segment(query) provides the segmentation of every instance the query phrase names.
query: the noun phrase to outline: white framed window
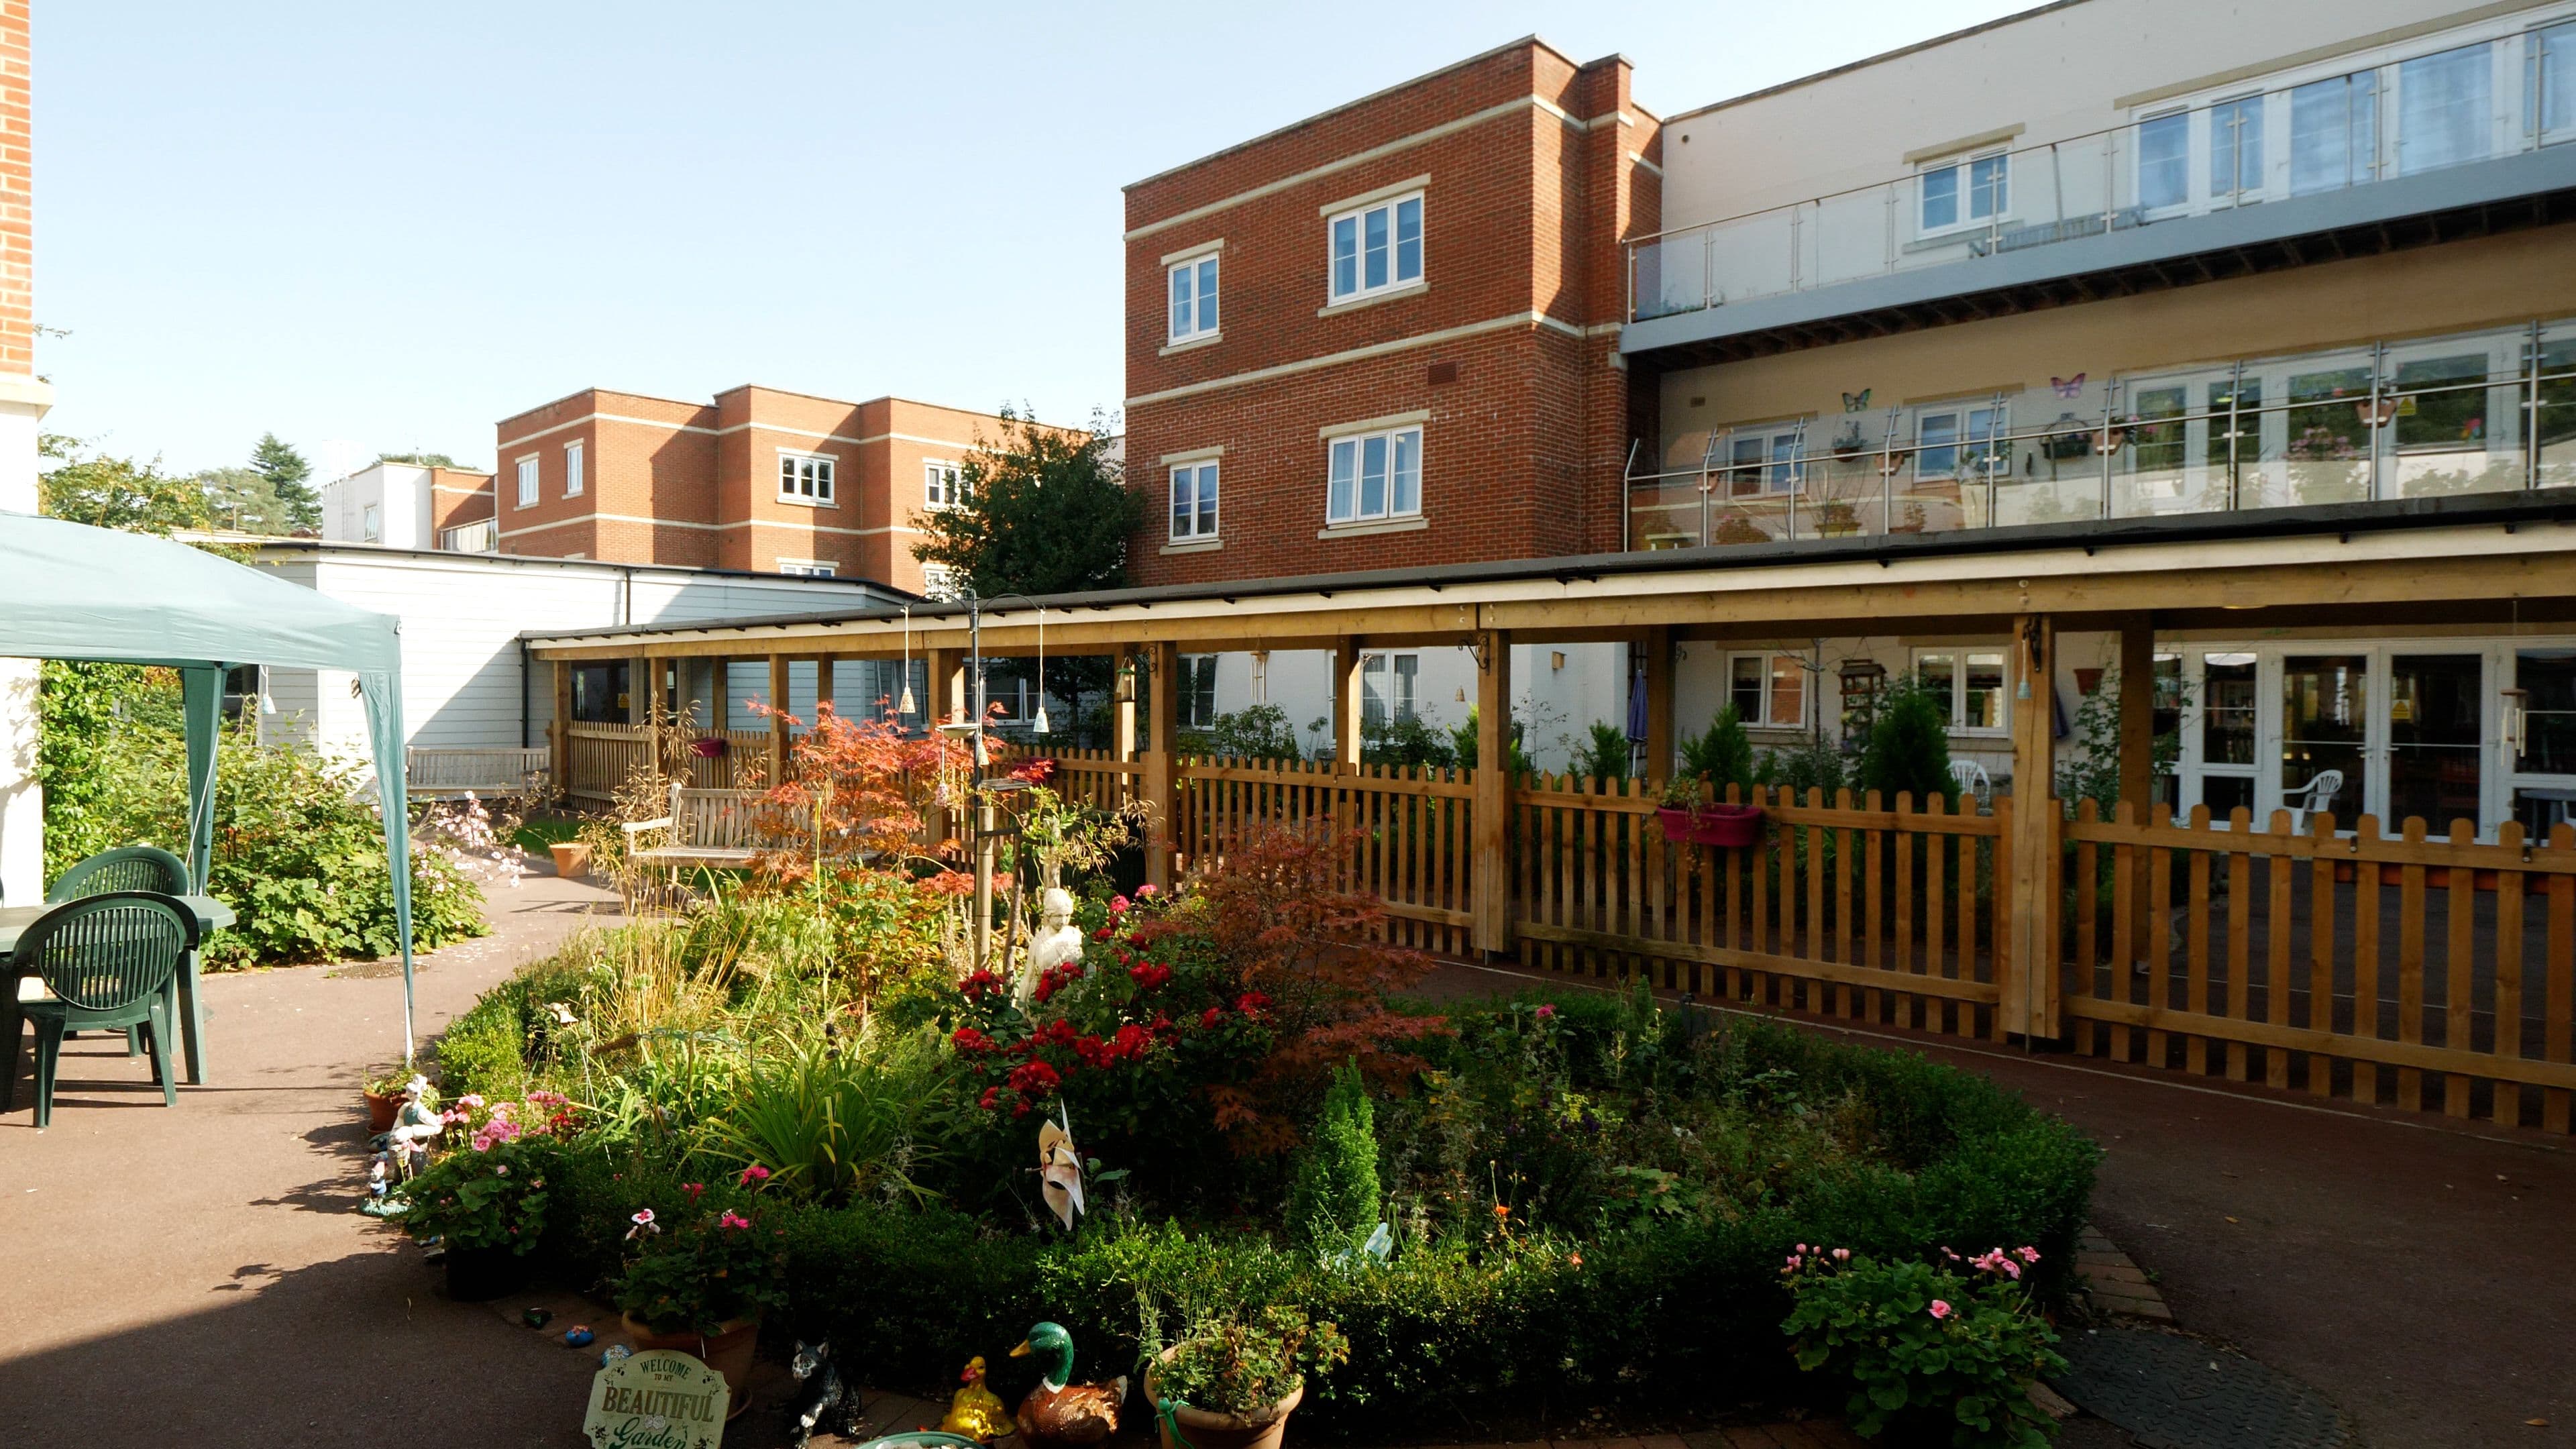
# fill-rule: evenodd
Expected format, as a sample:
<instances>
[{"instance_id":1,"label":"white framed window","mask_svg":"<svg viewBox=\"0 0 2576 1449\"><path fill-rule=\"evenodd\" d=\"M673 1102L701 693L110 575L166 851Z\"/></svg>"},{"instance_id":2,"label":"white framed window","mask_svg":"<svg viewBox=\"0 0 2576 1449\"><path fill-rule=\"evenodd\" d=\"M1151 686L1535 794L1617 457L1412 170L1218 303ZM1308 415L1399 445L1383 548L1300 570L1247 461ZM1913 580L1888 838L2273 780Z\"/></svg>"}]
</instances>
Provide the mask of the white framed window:
<instances>
[{"instance_id":1,"label":"white framed window","mask_svg":"<svg viewBox=\"0 0 2576 1449\"><path fill-rule=\"evenodd\" d=\"M539 458L534 454L516 460L517 496L517 506L524 508L533 507L539 503Z\"/></svg>"},{"instance_id":2,"label":"white framed window","mask_svg":"<svg viewBox=\"0 0 2576 1449\"><path fill-rule=\"evenodd\" d=\"M1175 263L1168 270L1169 306L1168 340L1175 343L1218 333L1220 255L1210 254Z\"/></svg>"},{"instance_id":3,"label":"white framed window","mask_svg":"<svg viewBox=\"0 0 2576 1449\"><path fill-rule=\"evenodd\" d=\"M2208 108L2208 165L2209 187L2213 200L2233 204L2261 200L2266 184L2264 133L2264 95L2258 94L2219 101Z\"/></svg>"},{"instance_id":4,"label":"white framed window","mask_svg":"<svg viewBox=\"0 0 2576 1449\"><path fill-rule=\"evenodd\" d=\"M1736 708L1740 721L1751 728L1804 728L1808 721L1808 672L1805 659L1794 652L1735 653L1728 656L1728 699Z\"/></svg>"},{"instance_id":5,"label":"white framed window","mask_svg":"<svg viewBox=\"0 0 2576 1449\"><path fill-rule=\"evenodd\" d=\"M1213 460L1179 465L1171 469L1170 518L1170 537L1176 541L1216 537L1218 529L1219 464Z\"/></svg>"},{"instance_id":6,"label":"white framed window","mask_svg":"<svg viewBox=\"0 0 2576 1449\"><path fill-rule=\"evenodd\" d=\"M932 509L953 507L965 502L969 495L958 463L952 460L925 460L925 506Z\"/></svg>"},{"instance_id":7,"label":"white framed window","mask_svg":"<svg viewBox=\"0 0 2576 1449\"><path fill-rule=\"evenodd\" d=\"M2190 140L2192 117L2185 109L2141 120L2137 129L2136 156L2138 205L2147 212L2158 213L2186 206L2191 196Z\"/></svg>"},{"instance_id":8,"label":"white framed window","mask_svg":"<svg viewBox=\"0 0 2576 1449\"><path fill-rule=\"evenodd\" d=\"M362 516L362 541L369 543L375 543L381 541L381 509L379 504L370 503L364 506Z\"/></svg>"},{"instance_id":9,"label":"white framed window","mask_svg":"<svg viewBox=\"0 0 2576 1449\"><path fill-rule=\"evenodd\" d=\"M1362 722L1364 727L1383 728L1391 722L1411 721L1418 716L1419 653L1365 654L1362 660Z\"/></svg>"},{"instance_id":10,"label":"white framed window","mask_svg":"<svg viewBox=\"0 0 2576 1449\"><path fill-rule=\"evenodd\" d=\"M2009 428L2008 407L1961 405L1928 409L1917 414L1914 468L1918 482L1982 478L2001 466L2004 449L1998 441Z\"/></svg>"},{"instance_id":11,"label":"white framed window","mask_svg":"<svg viewBox=\"0 0 2576 1449\"><path fill-rule=\"evenodd\" d=\"M1914 653L1915 674L1930 691L1954 733L1999 734L2007 728L2009 716L2005 678L2006 652L2001 649L1939 649L1918 649Z\"/></svg>"},{"instance_id":12,"label":"white framed window","mask_svg":"<svg viewBox=\"0 0 2576 1449\"><path fill-rule=\"evenodd\" d=\"M834 504L835 460L831 455L796 452L780 449L779 454L780 472L779 497L781 501L827 507Z\"/></svg>"},{"instance_id":13,"label":"white framed window","mask_svg":"<svg viewBox=\"0 0 2576 1449\"><path fill-rule=\"evenodd\" d=\"M1337 524L1416 516L1421 512L1422 428L1410 425L1383 432L1341 436L1330 441L1328 479L1328 522Z\"/></svg>"},{"instance_id":14,"label":"white framed window","mask_svg":"<svg viewBox=\"0 0 2576 1449\"><path fill-rule=\"evenodd\" d=\"M1797 491L1803 470L1803 427L1793 424L1737 428L1725 439L1725 495L1739 497L1768 493L1783 494Z\"/></svg>"},{"instance_id":15,"label":"white framed window","mask_svg":"<svg viewBox=\"0 0 2576 1449\"><path fill-rule=\"evenodd\" d=\"M2010 157L2001 149L1982 154L1958 157L1927 165L1918 172L1918 227L1921 234L1932 235L1968 227L1988 225L2008 215Z\"/></svg>"},{"instance_id":16,"label":"white framed window","mask_svg":"<svg viewBox=\"0 0 2576 1449\"><path fill-rule=\"evenodd\" d=\"M924 563L922 567L923 577L923 592L926 597L937 600L949 600L958 597L958 588L954 569L949 566L935 563Z\"/></svg>"},{"instance_id":17,"label":"white framed window","mask_svg":"<svg viewBox=\"0 0 2576 1449\"><path fill-rule=\"evenodd\" d=\"M781 558L777 561L780 574L791 576L824 578L835 577L838 565L833 561Z\"/></svg>"},{"instance_id":18,"label":"white framed window","mask_svg":"<svg viewBox=\"0 0 2576 1449\"><path fill-rule=\"evenodd\" d=\"M564 445L565 475L564 496L568 498L579 496L584 490L585 445L578 440Z\"/></svg>"},{"instance_id":19,"label":"white framed window","mask_svg":"<svg viewBox=\"0 0 2576 1449\"><path fill-rule=\"evenodd\" d=\"M1423 198L1420 192L1376 202L1332 217L1327 224L1330 247L1330 300L1337 303L1420 282L1423 277Z\"/></svg>"},{"instance_id":20,"label":"white framed window","mask_svg":"<svg viewBox=\"0 0 2576 1449\"><path fill-rule=\"evenodd\" d=\"M1193 655L1180 657L1180 677L1176 702L1182 727L1200 729L1211 727L1216 716L1218 655Z\"/></svg>"}]
</instances>

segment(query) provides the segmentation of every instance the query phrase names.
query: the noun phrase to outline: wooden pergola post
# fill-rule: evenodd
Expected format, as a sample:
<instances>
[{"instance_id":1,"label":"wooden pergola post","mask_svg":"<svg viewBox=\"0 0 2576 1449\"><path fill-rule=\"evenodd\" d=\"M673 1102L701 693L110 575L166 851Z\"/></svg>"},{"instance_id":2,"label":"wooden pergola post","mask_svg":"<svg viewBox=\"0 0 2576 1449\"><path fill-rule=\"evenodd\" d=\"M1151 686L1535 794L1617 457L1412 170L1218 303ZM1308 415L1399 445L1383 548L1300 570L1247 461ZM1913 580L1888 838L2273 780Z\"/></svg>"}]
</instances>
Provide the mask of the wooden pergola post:
<instances>
[{"instance_id":1,"label":"wooden pergola post","mask_svg":"<svg viewBox=\"0 0 2576 1449\"><path fill-rule=\"evenodd\" d=\"M769 718L768 784L775 786L785 781L790 738L789 724L786 714L790 683L790 658L782 654L767 655L768 672Z\"/></svg>"},{"instance_id":2,"label":"wooden pergola post","mask_svg":"<svg viewBox=\"0 0 2576 1449\"><path fill-rule=\"evenodd\" d=\"M1360 770L1363 757L1363 656L1358 637L1344 636L1336 641L1333 660L1331 725L1333 749L1332 773L1338 777L1355 776ZM1357 829L1359 812L1356 792L1346 784L1337 783L1332 794L1332 816L1335 834L1346 837Z\"/></svg>"},{"instance_id":3,"label":"wooden pergola post","mask_svg":"<svg viewBox=\"0 0 2576 1449\"><path fill-rule=\"evenodd\" d=\"M2054 1040L2062 1035L2058 962L2056 879L2059 805L2053 790L2055 631L2051 615L2027 614L2016 617L2009 664L2014 758L2007 844L2010 866L2004 909L2010 948L2001 962L2000 1009L2005 1032L2034 1041Z\"/></svg>"},{"instance_id":4,"label":"wooden pergola post","mask_svg":"<svg viewBox=\"0 0 2576 1449\"><path fill-rule=\"evenodd\" d=\"M816 694L818 723L822 704L833 703L837 714L839 709L835 700L835 669L833 656L825 654L816 657Z\"/></svg>"},{"instance_id":5,"label":"wooden pergola post","mask_svg":"<svg viewBox=\"0 0 2576 1449\"><path fill-rule=\"evenodd\" d=\"M1675 772L1674 652L1671 627L1665 626L1648 627L1644 643L1646 723L1644 778L1657 783L1670 778Z\"/></svg>"},{"instance_id":6,"label":"wooden pergola post","mask_svg":"<svg viewBox=\"0 0 2576 1449\"><path fill-rule=\"evenodd\" d=\"M1489 629L1476 636L1478 759L1472 783L1472 946L1489 955L1509 953L1513 948L1509 838L1511 777L1510 680L1510 633Z\"/></svg>"},{"instance_id":7,"label":"wooden pergola post","mask_svg":"<svg viewBox=\"0 0 2576 1449\"><path fill-rule=\"evenodd\" d=\"M1176 825L1176 752L1178 729L1178 649L1168 641L1150 645L1148 679L1145 684L1150 715L1146 731L1148 747L1144 757L1144 792L1147 810L1146 878L1159 890L1169 891L1173 883Z\"/></svg>"},{"instance_id":8,"label":"wooden pergola post","mask_svg":"<svg viewBox=\"0 0 2576 1449\"><path fill-rule=\"evenodd\" d=\"M552 707L548 732L551 782L556 799L567 799L572 788L570 731L573 702L571 661L558 659L553 662Z\"/></svg>"},{"instance_id":9,"label":"wooden pergola post","mask_svg":"<svg viewBox=\"0 0 2576 1449\"><path fill-rule=\"evenodd\" d=\"M2141 825L2149 819L2156 786L2153 764L2154 740L2154 671L2152 615L2142 610L2123 619L2119 636L2119 703L2118 780L2120 801L2127 802ZM2141 961L2149 936L2151 851L2138 850L2132 862L2132 941L2137 944Z\"/></svg>"}]
</instances>

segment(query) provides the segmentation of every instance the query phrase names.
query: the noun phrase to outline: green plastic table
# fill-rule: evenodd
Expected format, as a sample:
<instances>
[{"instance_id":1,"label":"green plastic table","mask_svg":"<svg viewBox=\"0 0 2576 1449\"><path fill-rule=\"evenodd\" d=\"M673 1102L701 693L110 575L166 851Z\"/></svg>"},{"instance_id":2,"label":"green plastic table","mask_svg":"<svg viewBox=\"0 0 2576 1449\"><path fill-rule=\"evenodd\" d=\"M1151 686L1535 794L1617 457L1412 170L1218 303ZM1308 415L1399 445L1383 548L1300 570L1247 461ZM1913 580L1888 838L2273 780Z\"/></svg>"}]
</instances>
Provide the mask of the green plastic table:
<instances>
[{"instance_id":1,"label":"green plastic table","mask_svg":"<svg viewBox=\"0 0 2576 1449\"><path fill-rule=\"evenodd\" d=\"M177 976L178 1014L185 1060L185 1080L192 1085L205 1085L206 1077L202 1035L202 1012L198 990L199 963L197 953L188 953ZM55 906L39 905L31 906L0 906L0 960L13 952L21 933ZM177 898L194 913L201 934L234 924L237 918L231 908L211 896L189 895Z\"/></svg>"}]
</instances>

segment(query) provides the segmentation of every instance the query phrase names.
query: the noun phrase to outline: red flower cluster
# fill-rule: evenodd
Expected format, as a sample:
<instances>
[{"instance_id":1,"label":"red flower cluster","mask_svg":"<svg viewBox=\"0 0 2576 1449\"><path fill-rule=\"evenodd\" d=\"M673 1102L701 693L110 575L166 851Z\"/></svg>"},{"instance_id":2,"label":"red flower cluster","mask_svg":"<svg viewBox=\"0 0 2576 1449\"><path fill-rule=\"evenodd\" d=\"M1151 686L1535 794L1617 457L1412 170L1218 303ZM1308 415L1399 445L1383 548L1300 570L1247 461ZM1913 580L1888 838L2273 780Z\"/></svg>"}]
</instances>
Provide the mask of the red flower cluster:
<instances>
[{"instance_id":1,"label":"red flower cluster","mask_svg":"<svg viewBox=\"0 0 2576 1449\"><path fill-rule=\"evenodd\" d=\"M1235 1004L1236 1010L1248 1016L1257 1017L1272 1004L1270 997L1258 991L1251 991L1240 995Z\"/></svg>"},{"instance_id":2,"label":"red flower cluster","mask_svg":"<svg viewBox=\"0 0 2576 1449\"><path fill-rule=\"evenodd\" d=\"M966 976L960 984L961 992L971 1000L980 999L988 995L997 995L1005 990L1005 983L999 975L990 970L979 969Z\"/></svg>"},{"instance_id":3,"label":"red flower cluster","mask_svg":"<svg viewBox=\"0 0 2576 1449\"><path fill-rule=\"evenodd\" d=\"M1042 1004L1048 1002L1057 991L1083 977L1086 971L1077 959L1064 962L1041 973L1033 989L1034 1000Z\"/></svg>"},{"instance_id":4,"label":"red flower cluster","mask_svg":"<svg viewBox=\"0 0 2576 1449\"><path fill-rule=\"evenodd\" d=\"M1174 974L1171 967L1151 962L1139 962L1129 967L1129 974L1140 990L1150 992L1160 988L1171 980Z\"/></svg>"},{"instance_id":5,"label":"red flower cluster","mask_svg":"<svg viewBox=\"0 0 2576 1449\"><path fill-rule=\"evenodd\" d=\"M1009 770L1009 778L1040 784L1052 777L1055 767L1055 760L1041 757L1029 760Z\"/></svg>"},{"instance_id":6,"label":"red flower cluster","mask_svg":"<svg viewBox=\"0 0 2576 1449\"><path fill-rule=\"evenodd\" d=\"M996 1045L988 1035L974 1027L966 1026L956 1029L951 1038L953 1047L962 1055L979 1056L996 1050Z\"/></svg>"}]
</instances>

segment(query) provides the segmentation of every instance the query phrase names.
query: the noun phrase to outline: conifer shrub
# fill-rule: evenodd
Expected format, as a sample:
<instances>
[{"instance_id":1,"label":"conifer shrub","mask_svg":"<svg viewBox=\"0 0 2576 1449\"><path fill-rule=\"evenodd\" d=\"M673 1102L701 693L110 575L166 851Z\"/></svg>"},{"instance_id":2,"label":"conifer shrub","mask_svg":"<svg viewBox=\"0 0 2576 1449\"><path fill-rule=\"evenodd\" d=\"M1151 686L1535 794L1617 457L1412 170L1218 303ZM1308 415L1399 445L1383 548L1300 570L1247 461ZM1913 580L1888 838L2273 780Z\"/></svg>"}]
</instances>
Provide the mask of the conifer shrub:
<instances>
[{"instance_id":1,"label":"conifer shrub","mask_svg":"<svg viewBox=\"0 0 2576 1449\"><path fill-rule=\"evenodd\" d=\"M1299 1154L1289 1201L1288 1225L1317 1247L1349 1246L1364 1240L1379 1220L1382 1207L1374 1113L1367 1087L1354 1064L1337 1068L1319 1120L1306 1147Z\"/></svg>"},{"instance_id":2,"label":"conifer shrub","mask_svg":"<svg viewBox=\"0 0 2576 1449\"><path fill-rule=\"evenodd\" d=\"M1892 805L1898 793L1909 793L1919 806L1936 794L1954 802L1959 788L1950 771L1951 762L1945 713L1929 688L1914 679L1894 685L1883 697L1878 719L1869 735L1859 766L1860 788L1879 791L1884 801Z\"/></svg>"}]
</instances>

